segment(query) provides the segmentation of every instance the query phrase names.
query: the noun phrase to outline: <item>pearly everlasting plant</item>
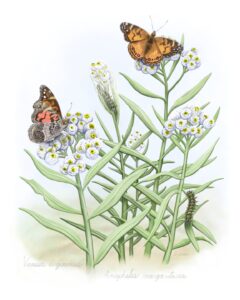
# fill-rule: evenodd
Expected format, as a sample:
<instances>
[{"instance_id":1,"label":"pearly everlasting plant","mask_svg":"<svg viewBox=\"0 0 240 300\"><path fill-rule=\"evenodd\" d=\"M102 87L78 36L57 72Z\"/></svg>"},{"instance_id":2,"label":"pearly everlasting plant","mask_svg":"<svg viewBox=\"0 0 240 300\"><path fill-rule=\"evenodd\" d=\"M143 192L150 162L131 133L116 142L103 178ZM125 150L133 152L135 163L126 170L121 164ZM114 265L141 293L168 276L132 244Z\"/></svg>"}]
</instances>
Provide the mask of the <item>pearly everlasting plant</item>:
<instances>
[{"instance_id":1,"label":"pearly everlasting plant","mask_svg":"<svg viewBox=\"0 0 240 300\"><path fill-rule=\"evenodd\" d=\"M204 198L209 188L212 188L214 183L222 178L207 178L205 182L198 182L194 175L213 164L216 157L212 157L217 141L207 147L201 148L201 141L208 137L216 123L220 109L212 116L208 115L207 106L211 103L200 100L199 94L209 79L211 74L198 81L198 69L202 64L196 48L192 48L165 58L158 64L144 65L141 60L134 61L136 69L142 72L142 82L148 76L156 85L156 92L150 90L124 73L120 74L134 92L132 97L136 97L135 101L118 92L112 73L107 65L100 61L92 63L90 67L91 76L96 92L96 96L102 104L104 109L111 117L111 123L106 123L98 111L97 116L98 126L91 115L78 113L65 115L68 122L64 131L51 142L40 144L37 151L38 159L27 151L40 173L51 180L70 185L77 190L80 206L79 210L58 199L34 180L24 179L36 193L41 195L49 206L61 212L67 213L69 217L61 217L59 222L52 221L30 210L23 209L41 224L66 236L85 253L87 268L93 268L106 258L110 251L114 251L119 261L125 261L127 255L134 256L137 247L148 257L151 257L153 249L159 251L159 262L163 257L163 263L169 263L172 257L172 253L178 249L191 245L198 253L202 244L214 245L216 241L210 230L203 224L205 216L200 218L198 211L207 203ZM178 94L177 86L183 83L186 76L197 82L182 95ZM86 191L97 201L92 208L86 199ZM109 230L101 230L95 225L94 219L99 219ZM121 104L128 106L129 114L120 114ZM136 130L136 119L142 123L145 131ZM199 158L192 160L191 155L198 146ZM146 98L145 104L140 106L137 99L140 95ZM71 214L82 215L78 222L71 220ZM100 247L96 247L95 238L101 241ZM79 231L85 232L85 241L80 236ZM60 167L58 171L53 170L53 165ZM153 111L151 115L146 112L152 107ZM99 137L98 128L103 133ZM211 175L207 171L206 178ZM149 100L154 100L150 105Z\"/></svg>"}]
</instances>

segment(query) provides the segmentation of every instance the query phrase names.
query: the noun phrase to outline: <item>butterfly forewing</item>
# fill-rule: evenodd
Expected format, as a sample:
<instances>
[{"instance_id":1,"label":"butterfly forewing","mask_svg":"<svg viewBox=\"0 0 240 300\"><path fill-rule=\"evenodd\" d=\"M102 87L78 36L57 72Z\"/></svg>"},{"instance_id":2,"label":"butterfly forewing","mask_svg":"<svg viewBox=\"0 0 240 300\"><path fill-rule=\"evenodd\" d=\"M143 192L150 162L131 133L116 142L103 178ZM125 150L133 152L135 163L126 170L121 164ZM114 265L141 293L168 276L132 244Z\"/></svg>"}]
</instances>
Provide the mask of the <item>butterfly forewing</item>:
<instances>
[{"instance_id":1,"label":"butterfly forewing","mask_svg":"<svg viewBox=\"0 0 240 300\"><path fill-rule=\"evenodd\" d=\"M124 22L120 24L120 28L123 33L124 33L124 37L126 41L131 42L135 42L144 40L148 40L150 36L145 30L137 26L130 23Z\"/></svg>"}]
</instances>

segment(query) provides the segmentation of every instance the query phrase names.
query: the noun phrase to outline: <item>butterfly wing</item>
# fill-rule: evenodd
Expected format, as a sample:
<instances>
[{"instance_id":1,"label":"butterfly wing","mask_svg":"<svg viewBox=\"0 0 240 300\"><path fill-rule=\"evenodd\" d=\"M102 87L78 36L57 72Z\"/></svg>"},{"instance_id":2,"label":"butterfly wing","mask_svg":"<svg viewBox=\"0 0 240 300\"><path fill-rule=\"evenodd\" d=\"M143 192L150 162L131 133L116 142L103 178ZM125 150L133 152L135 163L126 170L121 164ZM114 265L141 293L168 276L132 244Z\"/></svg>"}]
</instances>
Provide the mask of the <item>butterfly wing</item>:
<instances>
[{"instance_id":1,"label":"butterfly wing","mask_svg":"<svg viewBox=\"0 0 240 300\"><path fill-rule=\"evenodd\" d=\"M143 40L132 43L129 43L128 48L129 53L134 60L140 60L144 58L145 54L145 50L147 43L147 41Z\"/></svg>"},{"instance_id":2,"label":"butterfly wing","mask_svg":"<svg viewBox=\"0 0 240 300\"><path fill-rule=\"evenodd\" d=\"M168 38L162 37L158 37L154 38L154 44L159 50L164 57L168 57L172 56L176 54L180 54L182 52L183 48L183 47L181 44L174 40Z\"/></svg>"},{"instance_id":3,"label":"butterfly wing","mask_svg":"<svg viewBox=\"0 0 240 300\"><path fill-rule=\"evenodd\" d=\"M127 42L136 42L146 40L148 40L150 36L145 30L137 26L130 23L124 22L120 24L120 28L123 33L124 33L124 37Z\"/></svg>"},{"instance_id":4,"label":"butterfly wing","mask_svg":"<svg viewBox=\"0 0 240 300\"><path fill-rule=\"evenodd\" d=\"M33 104L34 111L32 115L32 121L34 124L30 127L28 132L30 140L37 143L47 142L52 140L59 135L66 126L65 120L63 120L59 104L51 90L45 85L40 85L40 96L38 100Z\"/></svg>"}]
</instances>

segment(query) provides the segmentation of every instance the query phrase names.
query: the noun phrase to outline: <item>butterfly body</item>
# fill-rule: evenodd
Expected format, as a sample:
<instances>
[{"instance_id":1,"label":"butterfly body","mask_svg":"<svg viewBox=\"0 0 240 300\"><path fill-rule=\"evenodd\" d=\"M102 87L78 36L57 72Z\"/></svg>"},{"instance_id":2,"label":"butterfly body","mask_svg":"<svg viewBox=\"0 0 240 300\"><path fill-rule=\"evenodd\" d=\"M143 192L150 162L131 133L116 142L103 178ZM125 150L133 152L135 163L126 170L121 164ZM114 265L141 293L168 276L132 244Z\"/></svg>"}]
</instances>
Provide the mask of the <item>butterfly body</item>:
<instances>
[{"instance_id":1,"label":"butterfly body","mask_svg":"<svg viewBox=\"0 0 240 300\"><path fill-rule=\"evenodd\" d=\"M38 100L33 104L34 111L31 117L33 123L30 127L28 131L29 137L32 142L39 143L48 142L53 140L66 128L67 124L67 120L63 119L59 105L55 97L49 88L44 85L40 86L40 96Z\"/></svg>"},{"instance_id":2,"label":"butterfly body","mask_svg":"<svg viewBox=\"0 0 240 300\"><path fill-rule=\"evenodd\" d=\"M129 53L133 59L137 60L141 60L144 64L151 65L158 64L162 59L166 57L170 57L175 54L180 54L183 49L182 45L176 41L165 37L156 37L156 31L154 31L150 34L143 29L135 25L129 23L123 22L125 23L121 23L120 28L124 35L125 41L129 42L128 49Z\"/></svg>"}]
</instances>

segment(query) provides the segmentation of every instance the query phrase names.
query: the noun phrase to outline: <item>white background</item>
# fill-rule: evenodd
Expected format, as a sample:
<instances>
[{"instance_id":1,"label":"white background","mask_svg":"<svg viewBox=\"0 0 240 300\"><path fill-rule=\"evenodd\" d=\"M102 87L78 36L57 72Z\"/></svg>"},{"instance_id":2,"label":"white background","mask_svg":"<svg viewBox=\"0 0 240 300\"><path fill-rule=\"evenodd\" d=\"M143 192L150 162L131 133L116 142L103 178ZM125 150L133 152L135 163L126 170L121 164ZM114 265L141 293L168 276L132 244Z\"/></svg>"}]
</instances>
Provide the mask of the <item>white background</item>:
<instances>
[{"instance_id":1,"label":"white background","mask_svg":"<svg viewBox=\"0 0 240 300\"><path fill-rule=\"evenodd\" d=\"M237 1L170 1L140 1L1 1L0 25L1 35L0 57L1 83L1 163L2 169L1 196L1 273L4 278L2 293L7 293L8 298L12 295L26 299L48 297L99 297L110 298L137 297L141 299L152 296L184 299L189 296L197 299L214 297L219 298L226 297L235 292L239 294L236 284L239 276L239 216L238 184L239 148L238 142L239 96L239 49L238 30L239 22ZM224 176L226 181L217 185L214 201L216 225L222 230L222 234L218 233L220 243L212 250L198 254L190 264L177 266L173 271L186 274L187 278L183 280L177 279L148 280L141 278L136 280L130 279L117 280L105 277L87 277L82 273L62 269L56 270L52 268L23 268L23 258L26 251L16 235L19 217L18 207L23 205L27 207L32 196L29 190L19 183L18 175L36 178L37 174L32 170L32 166L23 152L23 147L35 151L35 145L30 145L26 135L32 109L32 102L38 98L38 86L43 83L49 85L59 100L63 111L68 110L70 102L74 103L72 109L92 112L103 111L97 100L89 75L89 63L100 58L109 65L116 77L118 89L134 99L134 95L121 77L116 74L121 71L141 82L148 82L148 87L154 89L154 85L134 70L118 25L123 21L135 23L151 31L149 15L153 18L155 29L168 19L168 25L163 28L160 34L168 35L178 40L184 31L186 39L186 48L196 46L200 50L203 66L189 77L183 89L197 81L210 72L214 74L201 94L201 101L211 101L210 112L214 112L220 104L222 110L220 119L212 138L221 137L217 154L220 160L214 166L211 176ZM219 207L215 204L219 197Z\"/></svg>"}]
</instances>

